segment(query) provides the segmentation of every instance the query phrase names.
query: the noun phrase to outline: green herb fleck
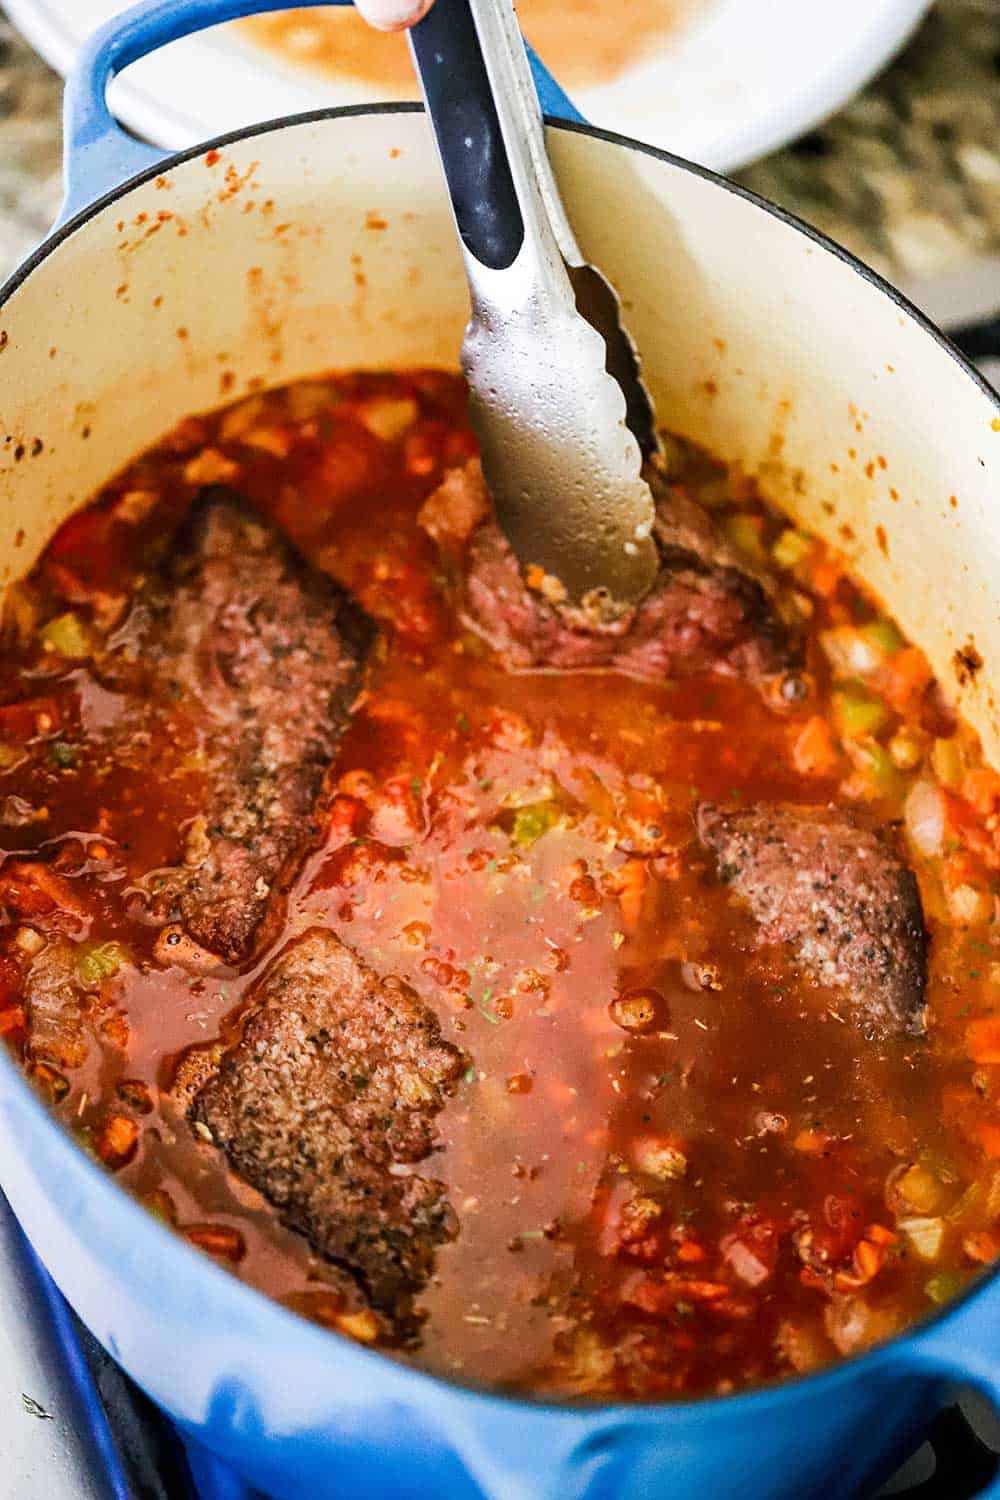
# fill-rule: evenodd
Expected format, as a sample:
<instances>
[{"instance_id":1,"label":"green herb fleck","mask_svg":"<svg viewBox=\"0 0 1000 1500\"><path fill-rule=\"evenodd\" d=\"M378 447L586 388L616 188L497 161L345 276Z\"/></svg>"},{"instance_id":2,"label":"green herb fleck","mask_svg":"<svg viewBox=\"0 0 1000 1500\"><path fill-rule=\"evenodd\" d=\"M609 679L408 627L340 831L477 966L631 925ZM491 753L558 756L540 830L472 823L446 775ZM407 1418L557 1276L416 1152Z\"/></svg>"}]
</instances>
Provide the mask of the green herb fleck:
<instances>
[{"instance_id":1,"label":"green herb fleck","mask_svg":"<svg viewBox=\"0 0 1000 1500\"><path fill-rule=\"evenodd\" d=\"M500 1018L486 1008L492 998L494 992L492 987L487 987L481 994L478 1004L478 1009L485 1019L492 1024L497 1025Z\"/></svg>"},{"instance_id":2,"label":"green herb fleck","mask_svg":"<svg viewBox=\"0 0 1000 1500\"><path fill-rule=\"evenodd\" d=\"M77 747L64 741L55 741L50 748L50 755L53 762L62 769L66 769L74 767L77 761Z\"/></svg>"}]
</instances>

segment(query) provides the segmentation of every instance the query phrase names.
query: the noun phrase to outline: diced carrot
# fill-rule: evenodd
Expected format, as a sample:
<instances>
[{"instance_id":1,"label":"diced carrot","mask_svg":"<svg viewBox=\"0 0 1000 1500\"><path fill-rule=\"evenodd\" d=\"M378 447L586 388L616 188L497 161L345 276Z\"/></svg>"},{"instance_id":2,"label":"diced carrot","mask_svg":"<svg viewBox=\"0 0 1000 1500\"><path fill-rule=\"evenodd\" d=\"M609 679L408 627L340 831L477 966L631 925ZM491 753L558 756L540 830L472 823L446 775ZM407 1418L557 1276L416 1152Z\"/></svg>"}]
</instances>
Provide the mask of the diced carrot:
<instances>
[{"instance_id":1,"label":"diced carrot","mask_svg":"<svg viewBox=\"0 0 1000 1500\"><path fill-rule=\"evenodd\" d=\"M987 817L996 811L1000 800L1000 774L988 767L979 767L966 771L960 787L961 795L981 817Z\"/></svg>"},{"instance_id":2,"label":"diced carrot","mask_svg":"<svg viewBox=\"0 0 1000 1500\"><path fill-rule=\"evenodd\" d=\"M246 1252L245 1241L239 1231L229 1226L205 1224L197 1224L186 1227L183 1234L192 1243L209 1254L223 1258L235 1263L242 1259Z\"/></svg>"},{"instance_id":3,"label":"diced carrot","mask_svg":"<svg viewBox=\"0 0 1000 1500\"><path fill-rule=\"evenodd\" d=\"M873 1245L870 1241L863 1239L856 1248L855 1257L859 1272L869 1279L873 1277L881 1267L885 1258L884 1248Z\"/></svg>"},{"instance_id":4,"label":"diced carrot","mask_svg":"<svg viewBox=\"0 0 1000 1500\"><path fill-rule=\"evenodd\" d=\"M649 876L645 863L637 859L628 859L614 874L613 888L618 897L622 916L622 923L626 931L636 931L641 914L643 898Z\"/></svg>"},{"instance_id":5,"label":"diced carrot","mask_svg":"<svg viewBox=\"0 0 1000 1500\"><path fill-rule=\"evenodd\" d=\"M29 740L39 735L49 734L59 729L64 721L63 712L59 702L54 696L27 700L0 706L0 738L20 742Z\"/></svg>"},{"instance_id":6,"label":"diced carrot","mask_svg":"<svg viewBox=\"0 0 1000 1500\"><path fill-rule=\"evenodd\" d=\"M694 1241L686 1241L677 1247L676 1258L683 1263L700 1263L706 1259L706 1252L702 1246Z\"/></svg>"},{"instance_id":7,"label":"diced carrot","mask_svg":"<svg viewBox=\"0 0 1000 1500\"><path fill-rule=\"evenodd\" d=\"M104 565L108 557L110 535L113 519L111 512L104 507L81 510L64 523L49 546L48 559L62 562L74 569L77 565L85 575L92 576L95 568Z\"/></svg>"},{"instance_id":8,"label":"diced carrot","mask_svg":"<svg viewBox=\"0 0 1000 1500\"><path fill-rule=\"evenodd\" d=\"M831 1139L826 1132L806 1129L799 1132L791 1142L793 1149L806 1154L819 1154L826 1150Z\"/></svg>"},{"instance_id":9,"label":"diced carrot","mask_svg":"<svg viewBox=\"0 0 1000 1500\"><path fill-rule=\"evenodd\" d=\"M79 917L84 916L84 909L77 899L69 883L40 861L9 861L0 873L0 903L13 908L22 916L47 914L57 909Z\"/></svg>"},{"instance_id":10,"label":"diced carrot","mask_svg":"<svg viewBox=\"0 0 1000 1500\"><path fill-rule=\"evenodd\" d=\"M835 594L843 575L841 566L834 559L827 557L822 557L811 567L809 575L809 582L814 592L824 599L831 599Z\"/></svg>"},{"instance_id":11,"label":"diced carrot","mask_svg":"<svg viewBox=\"0 0 1000 1500\"><path fill-rule=\"evenodd\" d=\"M102 1122L95 1139L95 1148L99 1157L107 1165L115 1169L124 1165L135 1155L139 1136L139 1129L135 1121L126 1116L113 1115L107 1118Z\"/></svg>"},{"instance_id":12,"label":"diced carrot","mask_svg":"<svg viewBox=\"0 0 1000 1500\"><path fill-rule=\"evenodd\" d=\"M373 1311L369 1308L362 1308L355 1312L345 1313L338 1318L335 1326L339 1332L359 1342L367 1344L374 1343L379 1333L378 1321Z\"/></svg>"},{"instance_id":13,"label":"diced carrot","mask_svg":"<svg viewBox=\"0 0 1000 1500\"><path fill-rule=\"evenodd\" d=\"M840 1290L856 1290L868 1284L881 1270L887 1259L890 1245L898 1238L895 1234L879 1225L872 1225L866 1230L865 1235L854 1248L852 1272L839 1272L834 1278L834 1285Z\"/></svg>"},{"instance_id":14,"label":"diced carrot","mask_svg":"<svg viewBox=\"0 0 1000 1500\"><path fill-rule=\"evenodd\" d=\"M973 1136L984 1151L987 1157L991 1159L1000 1159L1000 1126L985 1123L977 1125L973 1132Z\"/></svg>"},{"instance_id":15,"label":"diced carrot","mask_svg":"<svg viewBox=\"0 0 1000 1500\"><path fill-rule=\"evenodd\" d=\"M672 1276L664 1279L643 1272L633 1281L626 1282L622 1292L622 1300L653 1316L661 1316L670 1312L678 1301L692 1300L713 1303L729 1296L731 1289L726 1283Z\"/></svg>"},{"instance_id":16,"label":"diced carrot","mask_svg":"<svg viewBox=\"0 0 1000 1500\"><path fill-rule=\"evenodd\" d=\"M730 1293L730 1287L724 1283L705 1280L680 1279L673 1283L675 1290L680 1297L689 1297L697 1300L714 1301L726 1296Z\"/></svg>"},{"instance_id":17,"label":"diced carrot","mask_svg":"<svg viewBox=\"0 0 1000 1500\"><path fill-rule=\"evenodd\" d=\"M899 715L908 716L915 711L932 679L931 669L922 651L913 646L908 646L888 657L879 676L881 690L890 705Z\"/></svg>"},{"instance_id":18,"label":"diced carrot","mask_svg":"<svg viewBox=\"0 0 1000 1500\"><path fill-rule=\"evenodd\" d=\"M100 1029L101 1035L113 1045L117 1047L123 1052L127 1050L130 1036L130 1029L127 1015L120 1011L114 1013L107 1017L101 1022Z\"/></svg>"},{"instance_id":19,"label":"diced carrot","mask_svg":"<svg viewBox=\"0 0 1000 1500\"><path fill-rule=\"evenodd\" d=\"M968 1232L963 1238L962 1243L963 1250L967 1257L977 1263L984 1264L991 1262L1000 1254L1000 1243L995 1236L987 1231Z\"/></svg>"},{"instance_id":20,"label":"diced carrot","mask_svg":"<svg viewBox=\"0 0 1000 1500\"><path fill-rule=\"evenodd\" d=\"M830 727L823 716L815 715L808 720L796 737L792 751L793 763L798 774L820 776L831 775L837 769L838 755Z\"/></svg>"},{"instance_id":21,"label":"diced carrot","mask_svg":"<svg viewBox=\"0 0 1000 1500\"><path fill-rule=\"evenodd\" d=\"M979 1064L1000 1064L1000 1015L989 1015L973 1021L966 1027L965 1039L967 1051L971 1060Z\"/></svg>"},{"instance_id":22,"label":"diced carrot","mask_svg":"<svg viewBox=\"0 0 1000 1500\"><path fill-rule=\"evenodd\" d=\"M947 809L947 832L958 837L966 848L976 854L990 870L1000 868L1000 850L995 836L984 825L984 819L973 807L960 796L941 793L946 797Z\"/></svg>"},{"instance_id":23,"label":"diced carrot","mask_svg":"<svg viewBox=\"0 0 1000 1500\"><path fill-rule=\"evenodd\" d=\"M334 798L330 808L329 827L331 841L347 839L358 832L366 815L367 810L363 803L353 797L338 794Z\"/></svg>"}]
</instances>

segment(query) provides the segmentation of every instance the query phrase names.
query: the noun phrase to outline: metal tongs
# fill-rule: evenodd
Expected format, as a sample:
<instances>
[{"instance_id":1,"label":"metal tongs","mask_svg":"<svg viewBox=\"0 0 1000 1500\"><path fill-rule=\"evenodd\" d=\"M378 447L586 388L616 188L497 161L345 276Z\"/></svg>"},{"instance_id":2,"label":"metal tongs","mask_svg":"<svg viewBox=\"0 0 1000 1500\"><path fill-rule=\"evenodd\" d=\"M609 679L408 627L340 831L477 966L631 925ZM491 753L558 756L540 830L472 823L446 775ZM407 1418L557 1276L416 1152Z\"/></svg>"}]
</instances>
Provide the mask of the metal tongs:
<instances>
[{"instance_id":1,"label":"metal tongs","mask_svg":"<svg viewBox=\"0 0 1000 1500\"><path fill-rule=\"evenodd\" d=\"M584 260L568 221L547 155L541 112L512 0L439 0L410 34L412 52L439 150L465 260L473 307L461 356L486 478L498 519L522 565L546 574L548 596L584 606L598 618L612 618L643 598L657 572L653 496L641 472L642 460L658 451L652 403L640 377L637 353L622 323L617 295L599 271Z\"/></svg>"}]
</instances>

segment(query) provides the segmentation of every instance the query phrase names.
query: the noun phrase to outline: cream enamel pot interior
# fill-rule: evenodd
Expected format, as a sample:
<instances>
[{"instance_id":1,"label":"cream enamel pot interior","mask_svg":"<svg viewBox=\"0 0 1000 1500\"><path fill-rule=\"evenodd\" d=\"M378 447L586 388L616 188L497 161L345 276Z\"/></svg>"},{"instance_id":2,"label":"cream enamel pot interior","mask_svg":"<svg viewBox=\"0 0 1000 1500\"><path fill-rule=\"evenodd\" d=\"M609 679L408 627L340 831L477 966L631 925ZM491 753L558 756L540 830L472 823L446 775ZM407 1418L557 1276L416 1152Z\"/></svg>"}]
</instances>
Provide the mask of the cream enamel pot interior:
<instances>
[{"instance_id":1,"label":"cream enamel pot interior","mask_svg":"<svg viewBox=\"0 0 1000 1500\"><path fill-rule=\"evenodd\" d=\"M451 1496L458 1500L726 1494L778 1497L849 1494L894 1461L951 1378L970 1380L1000 1400L1000 1290L994 1276L934 1320L859 1360L755 1394L675 1406L573 1408L514 1400L430 1378L301 1322L179 1243L79 1152L6 1059L0 1059L0 1184L59 1287L104 1345L186 1431L274 1496ZM466 313L465 283L428 130L420 111L376 108L281 122L169 161L80 214L39 249L4 292L0 309L0 563L4 585L26 572L60 523L112 473L184 415L275 383L347 366L454 365ZM945 341L848 257L767 206L680 161L582 126L550 127L551 153L583 248L618 284L664 422L753 474L791 516L835 543L928 654L942 679L1000 764L995 684L1000 683L1000 405Z\"/></svg>"}]
</instances>

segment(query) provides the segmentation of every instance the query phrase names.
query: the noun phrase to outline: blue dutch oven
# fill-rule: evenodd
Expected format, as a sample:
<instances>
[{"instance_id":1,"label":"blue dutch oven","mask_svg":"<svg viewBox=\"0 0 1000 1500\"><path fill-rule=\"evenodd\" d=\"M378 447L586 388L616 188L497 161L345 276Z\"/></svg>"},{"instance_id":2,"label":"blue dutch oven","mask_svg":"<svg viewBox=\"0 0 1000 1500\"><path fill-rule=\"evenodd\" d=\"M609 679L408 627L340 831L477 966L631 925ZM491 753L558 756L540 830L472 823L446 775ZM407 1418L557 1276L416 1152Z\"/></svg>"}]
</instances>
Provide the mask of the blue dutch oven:
<instances>
[{"instance_id":1,"label":"blue dutch oven","mask_svg":"<svg viewBox=\"0 0 1000 1500\"><path fill-rule=\"evenodd\" d=\"M423 113L406 105L336 110L252 128L170 159L127 137L110 118L105 96L111 76L146 53L198 28L276 6L263 0L176 0L139 6L94 38L67 90L67 201L62 220L0 296L0 408L9 440L0 454L2 584L28 569L60 522L115 470L184 415L261 386L340 366L455 363L467 306L462 271ZM0 1184L60 1290L109 1352L202 1450L269 1495L475 1500L609 1500L627 1496L847 1497L894 1468L952 1384L972 1384L1000 1405L1000 1296L995 1275L897 1340L819 1374L762 1390L684 1404L575 1406L513 1398L426 1375L305 1323L223 1271L166 1231L81 1152L6 1059L0 1059ZM555 167L584 249L613 276L627 304L661 413L675 430L744 465L795 518L833 541L851 525L854 571L879 593L948 683L952 653L973 632L986 668L955 694L995 762L1000 748L989 688L1000 683L1000 638L993 583L1000 554L1000 411L995 398L944 339L874 275L814 232L721 179L660 152L585 125L536 63ZM888 458L869 477L868 452Z\"/></svg>"}]
</instances>

